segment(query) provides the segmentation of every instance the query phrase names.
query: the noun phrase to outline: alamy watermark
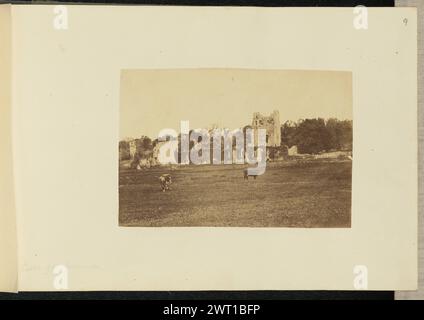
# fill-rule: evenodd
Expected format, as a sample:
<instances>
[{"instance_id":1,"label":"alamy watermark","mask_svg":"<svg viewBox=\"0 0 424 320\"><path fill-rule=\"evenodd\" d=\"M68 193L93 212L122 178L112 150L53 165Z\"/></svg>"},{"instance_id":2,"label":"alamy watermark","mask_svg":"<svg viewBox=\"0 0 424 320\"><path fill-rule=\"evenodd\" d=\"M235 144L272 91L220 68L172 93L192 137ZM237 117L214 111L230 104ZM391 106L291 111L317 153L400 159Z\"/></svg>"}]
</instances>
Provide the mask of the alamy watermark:
<instances>
[{"instance_id":1,"label":"alamy watermark","mask_svg":"<svg viewBox=\"0 0 424 320\"><path fill-rule=\"evenodd\" d=\"M368 288L368 268L364 265L355 265L353 269L354 278L353 281L353 287L357 290L367 290Z\"/></svg>"},{"instance_id":2,"label":"alamy watermark","mask_svg":"<svg viewBox=\"0 0 424 320\"><path fill-rule=\"evenodd\" d=\"M68 268L64 265L56 265L53 270L53 287L57 290L67 290L68 288Z\"/></svg>"},{"instance_id":3,"label":"alamy watermark","mask_svg":"<svg viewBox=\"0 0 424 320\"><path fill-rule=\"evenodd\" d=\"M178 134L174 129L166 128L161 130L158 135L158 141L163 142L159 150L158 160L162 165L171 164L178 164L178 159L177 154L180 154L180 164L212 164L216 165L229 164L246 164L257 165L247 169L249 175L261 175L265 172L267 155L266 154L266 129L259 129L255 130L250 128L230 130L228 129L215 129L211 130L203 129L189 129L189 121L180 121L180 141L178 138ZM211 140L213 147L211 152Z\"/></svg>"},{"instance_id":4,"label":"alamy watermark","mask_svg":"<svg viewBox=\"0 0 424 320\"><path fill-rule=\"evenodd\" d=\"M360 5L353 8L353 12L354 16L353 21L353 25L356 30L367 30L368 28L368 11L367 7Z\"/></svg>"},{"instance_id":5,"label":"alamy watermark","mask_svg":"<svg viewBox=\"0 0 424 320\"><path fill-rule=\"evenodd\" d=\"M67 30L68 28L68 11L67 6L61 5L57 5L53 7L53 28L56 30Z\"/></svg>"}]
</instances>

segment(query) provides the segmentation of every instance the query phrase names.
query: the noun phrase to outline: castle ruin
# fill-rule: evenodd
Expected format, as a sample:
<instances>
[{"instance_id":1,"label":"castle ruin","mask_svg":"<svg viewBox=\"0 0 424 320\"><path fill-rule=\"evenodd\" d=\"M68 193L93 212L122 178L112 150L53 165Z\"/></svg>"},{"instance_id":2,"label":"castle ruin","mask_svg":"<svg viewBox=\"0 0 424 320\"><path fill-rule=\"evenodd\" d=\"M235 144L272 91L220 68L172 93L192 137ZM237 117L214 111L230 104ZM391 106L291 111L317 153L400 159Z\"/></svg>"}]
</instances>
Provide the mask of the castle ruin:
<instances>
[{"instance_id":1,"label":"castle ruin","mask_svg":"<svg viewBox=\"0 0 424 320\"><path fill-rule=\"evenodd\" d=\"M258 129L266 129L266 147L279 147L281 144L281 128L279 115L279 111L275 110L268 116L264 116L258 112L253 113L252 127L255 131ZM255 145L257 145L257 136L255 133Z\"/></svg>"}]
</instances>

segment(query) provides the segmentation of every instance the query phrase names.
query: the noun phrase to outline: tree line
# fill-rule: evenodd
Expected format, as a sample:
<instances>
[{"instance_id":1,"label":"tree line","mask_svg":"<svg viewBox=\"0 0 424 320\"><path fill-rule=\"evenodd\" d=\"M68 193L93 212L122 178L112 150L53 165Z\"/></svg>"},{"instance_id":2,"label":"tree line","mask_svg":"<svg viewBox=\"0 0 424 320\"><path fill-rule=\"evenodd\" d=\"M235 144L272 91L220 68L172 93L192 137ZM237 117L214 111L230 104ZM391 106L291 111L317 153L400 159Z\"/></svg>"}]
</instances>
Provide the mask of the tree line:
<instances>
[{"instance_id":1,"label":"tree line","mask_svg":"<svg viewBox=\"0 0 424 320\"><path fill-rule=\"evenodd\" d=\"M281 146L289 148L296 145L300 154L316 154L322 152L326 152L339 150L352 151L352 120L339 120L335 118L331 118L326 120L322 118L317 118L313 119L301 119L296 122L290 121L286 121L281 127ZM135 139L136 146L136 150L135 158L140 159L150 154L157 143L158 139L153 140L146 136L142 136L138 139ZM130 158L130 153L128 141L120 141L119 145L120 159L122 160ZM194 142L190 141L190 149L194 146ZM244 132L250 126L245 126L243 129ZM181 135L177 138L180 145ZM211 140L211 148L214 142ZM179 153L177 156L179 161L180 156Z\"/></svg>"},{"instance_id":2,"label":"tree line","mask_svg":"<svg viewBox=\"0 0 424 320\"><path fill-rule=\"evenodd\" d=\"M321 152L339 150L351 151L353 134L352 127L353 123L352 120L340 120L333 118L326 120L322 118L317 118L315 119L301 119L296 122L288 121L281 126L281 143L289 148L296 145L299 153L316 154Z\"/></svg>"}]
</instances>

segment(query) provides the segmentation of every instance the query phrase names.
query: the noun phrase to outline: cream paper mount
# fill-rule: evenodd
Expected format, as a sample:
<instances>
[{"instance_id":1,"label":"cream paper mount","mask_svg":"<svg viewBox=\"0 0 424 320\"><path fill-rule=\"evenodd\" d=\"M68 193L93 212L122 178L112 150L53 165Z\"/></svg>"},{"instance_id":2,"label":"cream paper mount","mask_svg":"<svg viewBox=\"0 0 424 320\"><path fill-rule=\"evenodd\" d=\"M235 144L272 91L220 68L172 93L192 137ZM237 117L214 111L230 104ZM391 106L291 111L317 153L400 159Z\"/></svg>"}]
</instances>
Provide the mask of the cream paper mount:
<instances>
[{"instance_id":1,"label":"cream paper mount","mask_svg":"<svg viewBox=\"0 0 424 320\"><path fill-rule=\"evenodd\" d=\"M113 290L411 290L417 287L417 30L415 8L367 8L367 28L357 28L358 13L351 8L255 8L14 5L0 6L1 126L0 289L4 291ZM288 143L289 133L273 128L266 140L266 150L271 150L264 175L243 177L246 164L169 166L164 168L153 163L158 127L180 129L178 120L189 120L193 129L263 127L257 120L271 121L272 126L319 118L325 121L310 121L325 134L331 132L328 119L351 122L351 154L348 135L337 148L325 138L310 141L327 141L325 146L305 142L316 134ZM126 156L126 144L145 135L152 141ZM198 196L197 184L218 194L213 198ZM131 118L142 124L138 132L131 123ZM168 173L173 183L159 178ZM166 113L154 107L167 105ZM209 110L219 108L214 118ZM232 99L233 110L225 105ZM231 118L219 116L227 111ZM205 187L206 180L215 184Z\"/></svg>"}]
</instances>

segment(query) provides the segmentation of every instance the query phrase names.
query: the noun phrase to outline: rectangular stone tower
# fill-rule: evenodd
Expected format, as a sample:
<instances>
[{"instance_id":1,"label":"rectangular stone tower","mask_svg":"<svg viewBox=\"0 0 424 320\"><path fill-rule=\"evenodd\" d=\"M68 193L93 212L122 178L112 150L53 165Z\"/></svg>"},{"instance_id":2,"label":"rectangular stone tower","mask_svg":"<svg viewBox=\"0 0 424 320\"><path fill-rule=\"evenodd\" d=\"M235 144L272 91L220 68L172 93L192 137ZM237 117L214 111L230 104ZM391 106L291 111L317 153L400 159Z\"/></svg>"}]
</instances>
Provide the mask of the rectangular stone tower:
<instances>
[{"instance_id":1,"label":"rectangular stone tower","mask_svg":"<svg viewBox=\"0 0 424 320\"><path fill-rule=\"evenodd\" d=\"M264 116L258 112L253 113L252 127L255 131L255 145L257 145L257 134L256 129L266 129L266 145L269 147L277 147L281 145L281 128L279 116L279 110L274 110L270 116Z\"/></svg>"}]
</instances>

